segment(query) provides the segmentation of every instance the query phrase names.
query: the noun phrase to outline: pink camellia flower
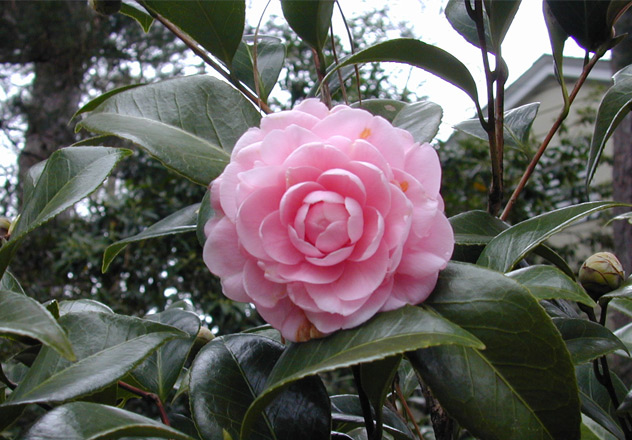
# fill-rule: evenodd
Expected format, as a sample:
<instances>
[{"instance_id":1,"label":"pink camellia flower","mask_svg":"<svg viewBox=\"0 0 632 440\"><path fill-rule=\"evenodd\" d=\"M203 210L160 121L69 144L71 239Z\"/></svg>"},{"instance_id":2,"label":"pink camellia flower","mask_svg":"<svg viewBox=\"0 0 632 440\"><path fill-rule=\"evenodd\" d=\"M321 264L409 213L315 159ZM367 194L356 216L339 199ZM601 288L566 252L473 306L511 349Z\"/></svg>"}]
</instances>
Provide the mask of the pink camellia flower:
<instances>
[{"instance_id":1,"label":"pink camellia flower","mask_svg":"<svg viewBox=\"0 0 632 440\"><path fill-rule=\"evenodd\" d=\"M361 324L377 313L424 301L435 286L439 271L445 267L453 251L454 241L452 229L443 212L443 201L440 195L441 168L436 152L430 145L415 143L411 134L366 111L341 105L330 110L316 99L307 99L292 110L264 116L260 128L251 128L237 142L228 165L211 186L211 203L215 213L205 226L206 240L203 253L205 263L221 280L224 294L233 300L254 303L261 316L290 341L304 341Z\"/></svg>"}]
</instances>

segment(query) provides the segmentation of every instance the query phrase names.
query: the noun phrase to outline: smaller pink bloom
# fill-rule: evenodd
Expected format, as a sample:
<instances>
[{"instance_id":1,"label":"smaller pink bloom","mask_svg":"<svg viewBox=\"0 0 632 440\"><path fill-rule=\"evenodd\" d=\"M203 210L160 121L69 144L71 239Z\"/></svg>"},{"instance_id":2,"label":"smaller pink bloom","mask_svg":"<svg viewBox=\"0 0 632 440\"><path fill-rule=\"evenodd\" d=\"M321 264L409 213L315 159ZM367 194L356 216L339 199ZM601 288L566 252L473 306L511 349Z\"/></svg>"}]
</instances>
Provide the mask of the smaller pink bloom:
<instances>
[{"instance_id":1,"label":"smaller pink bloom","mask_svg":"<svg viewBox=\"0 0 632 440\"><path fill-rule=\"evenodd\" d=\"M260 128L251 128L237 141L229 165L211 185L211 203L216 214L205 226L204 260L210 270L220 277L225 295L234 300L253 303L263 318L291 341L303 341L362 324L377 313L424 301L434 288L440 270L444 268L451 256L454 244L453 232L443 212L443 201L439 193L441 170L436 152L429 144L416 144L410 134L365 111L341 105L330 110L316 99L307 99L294 109L263 117Z\"/></svg>"}]
</instances>

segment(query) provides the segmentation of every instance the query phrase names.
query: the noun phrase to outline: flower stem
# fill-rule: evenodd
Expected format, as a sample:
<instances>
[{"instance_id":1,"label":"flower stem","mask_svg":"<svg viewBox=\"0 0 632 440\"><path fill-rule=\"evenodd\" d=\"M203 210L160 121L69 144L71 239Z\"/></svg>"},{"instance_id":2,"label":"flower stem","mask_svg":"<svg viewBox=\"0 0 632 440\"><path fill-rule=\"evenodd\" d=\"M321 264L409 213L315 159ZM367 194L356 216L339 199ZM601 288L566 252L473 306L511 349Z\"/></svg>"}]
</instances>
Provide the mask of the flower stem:
<instances>
[{"instance_id":1,"label":"flower stem","mask_svg":"<svg viewBox=\"0 0 632 440\"><path fill-rule=\"evenodd\" d=\"M168 20L157 13L146 7L146 9L153 18L163 24L166 28L180 39L191 50L207 64L216 71L263 111L267 114L273 113L268 105L243 86L243 84L227 71L220 64L214 60L203 50L199 46L193 39L183 32L176 26Z\"/></svg>"},{"instance_id":2,"label":"flower stem","mask_svg":"<svg viewBox=\"0 0 632 440\"><path fill-rule=\"evenodd\" d=\"M568 115L570 106L573 102L582 86L585 82L588 75L601 56L598 52L584 67L582 72L568 98L568 105L565 105L561 112L526 169L521 179L510 198L500 217L501 220L506 220L513 207L522 191L526 185L536 166L547 147L561 125Z\"/></svg>"},{"instance_id":3,"label":"flower stem","mask_svg":"<svg viewBox=\"0 0 632 440\"><path fill-rule=\"evenodd\" d=\"M155 393L147 392L122 381L118 381L118 386L128 391L154 403L159 411L161 420L164 425L170 426L170 422L165 408L162 402L159 397Z\"/></svg>"}]
</instances>

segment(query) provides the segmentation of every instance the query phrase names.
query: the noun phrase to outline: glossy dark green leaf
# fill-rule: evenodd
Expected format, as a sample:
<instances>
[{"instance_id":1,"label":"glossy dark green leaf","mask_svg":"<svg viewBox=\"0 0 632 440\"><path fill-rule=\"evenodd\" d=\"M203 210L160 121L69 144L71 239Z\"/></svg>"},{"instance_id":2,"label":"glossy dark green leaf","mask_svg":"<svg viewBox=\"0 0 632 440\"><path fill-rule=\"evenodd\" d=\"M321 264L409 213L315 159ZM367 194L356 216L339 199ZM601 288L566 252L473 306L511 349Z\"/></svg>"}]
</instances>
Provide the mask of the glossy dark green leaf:
<instances>
[{"instance_id":1,"label":"glossy dark green leaf","mask_svg":"<svg viewBox=\"0 0 632 440\"><path fill-rule=\"evenodd\" d=\"M190 380L190 394L192 414L198 430L204 439L215 439L223 428L233 439L239 439L242 420L248 407L264 388L267 376L283 350L283 345L264 337L250 334L235 334L214 339L201 350L192 366ZM329 399L321 382L316 376L297 383L285 389L265 412L265 416L256 418L252 435L241 438L256 439L321 439L328 438L331 424Z\"/></svg>"},{"instance_id":2,"label":"glossy dark green leaf","mask_svg":"<svg viewBox=\"0 0 632 440\"><path fill-rule=\"evenodd\" d=\"M327 39L331 22L334 5L334 0L314 0L310 1L296 0L281 0L281 4L284 17L290 26L299 37L309 45L318 51L322 50Z\"/></svg>"},{"instance_id":3,"label":"glossy dark green leaf","mask_svg":"<svg viewBox=\"0 0 632 440\"><path fill-rule=\"evenodd\" d=\"M576 367L576 375L580 393L582 412L607 430L617 438L623 440L625 437L619 425L616 421L616 409L613 404L607 389L600 383L595 376L592 364L584 364ZM621 402L626 393L625 387L618 377L611 372L612 378L616 394Z\"/></svg>"},{"instance_id":4,"label":"glossy dark green leaf","mask_svg":"<svg viewBox=\"0 0 632 440\"><path fill-rule=\"evenodd\" d=\"M624 205L616 202L587 202L580 204L558 209L529 219L519 223L502 232L489 242L480 256L477 264L502 272L510 270L533 249L555 234L574 224L589 215L598 211Z\"/></svg>"},{"instance_id":5,"label":"glossy dark green leaf","mask_svg":"<svg viewBox=\"0 0 632 440\"><path fill-rule=\"evenodd\" d=\"M14 292L19 293L25 295L24 291L18 280L14 277L12 273L8 271L4 271L6 272L0 278L0 290L5 290Z\"/></svg>"},{"instance_id":6,"label":"glossy dark green leaf","mask_svg":"<svg viewBox=\"0 0 632 440\"><path fill-rule=\"evenodd\" d=\"M552 14L563 30L576 41L578 45L587 50L593 52L605 51L614 34L613 26L616 19L622 11L629 6L630 1L558 0L545 0Z\"/></svg>"},{"instance_id":7,"label":"glossy dark green leaf","mask_svg":"<svg viewBox=\"0 0 632 440\"><path fill-rule=\"evenodd\" d=\"M609 302L614 299L628 300L632 300L632 275L626 279L620 287L604 295L599 298L599 303L603 305L605 303Z\"/></svg>"},{"instance_id":8,"label":"glossy dark green leaf","mask_svg":"<svg viewBox=\"0 0 632 440\"><path fill-rule=\"evenodd\" d=\"M568 39L568 35L566 32L557 21L547 1L543 2L543 3L543 12L551 46L555 69L554 70L558 83L561 87L565 109L568 111L569 105L569 100L568 91L566 85L566 81L563 72L563 63L564 57L563 53L566 40Z\"/></svg>"},{"instance_id":9,"label":"glossy dark green leaf","mask_svg":"<svg viewBox=\"0 0 632 440\"><path fill-rule=\"evenodd\" d=\"M131 243L159 237L195 231L196 229L198 213L200 207L199 203L186 207L174 213L150 226L138 234L118 241L108 246L105 251L103 257L102 271L106 272L113 259L124 249Z\"/></svg>"},{"instance_id":10,"label":"glossy dark green leaf","mask_svg":"<svg viewBox=\"0 0 632 440\"><path fill-rule=\"evenodd\" d=\"M25 197L23 201L23 208L19 218L15 223L14 229L10 240L0 248L0 275L3 274L16 251L22 239L30 232L43 224L88 195L98 188L118 162L132 152L126 150L102 147L75 147L64 148L53 153L43 166L37 167L37 174L30 177L29 190L25 189Z\"/></svg>"},{"instance_id":11,"label":"glossy dark green leaf","mask_svg":"<svg viewBox=\"0 0 632 440\"><path fill-rule=\"evenodd\" d=\"M489 19L490 32L493 46L498 51L521 3L521 0L505 0L501 1L485 0L485 9Z\"/></svg>"},{"instance_id":12,"label":"glossy dark green leaf","mask_svg":"<svg viewBox=\"0 0 632 440\"><path fill-rule=\"evenodd\" d=\"M364 427L364 421L362 409L360 401L357 395L336 395L331 397L331 405L333 429L344 433L348 433L358 427ZM400 415L388 407L383 407L384 425L384 431L391 435L396 440L411 440L416 438Z\"/></svg>"},{"instance_id":13,"label":"glossy dark green leaf","mask_svg":"<svg viewBox=\"0 0 632 440\"><path fill-rule=\"evenodd\" d=\"M332 71L328 73L326 78L330 77L337 69L348 65L375 62L394 62L408 64L423 69L454 85L462 90L478 105L478 96L476 84L471 74L465 65L455 57L446 51L435 46L427 44L415 39L402 38L385 41L358 52L342 60Z\"/></svg>"},{"instance_id":14,"label":"glossy dark green leaf","mask_svg":"<svg viewBox=\"0 0 632 440\"><path fill-rule=\"evenodd\" d=\"M285 46L279 38L271 36L258 36L256 46L254 43L254 36L245 36L240 44L237 52L233 61L233 70L237 78L252 90L259 93L257 94L262 101L267 102L269 94L276 84L285 60Z\"/></svg>"},{"instance_id":15,"label":"glossy dark green leaf","mask_svg":"<svg viewBox=\"0 0 632 440\"><path fill-rule=\"evenodd\" d=\"M507 111L504 115L504 141L505 145L514 147L525 148L528 142L528 139L532 124L537 114L540 103L531 103ZM479 139L486 141L489 139L487 133L483 128L478 118L462 121L453 127Z\"/></svg>"},{"instance_id":16,"label":"glossy dark green leaf","mask_svg":"<svg viewBox=\"0 0 632 440\"><path fill-rule=\"evenodd\" d=\"M14 391L5 405L47 402L59 403L94 393L114 383L138 365L151 353L164 343L176 337L189 336L175 328L142 319L106 313L85 312L66 314L60 318L59 323L66 330L78 360L77 362L69 362L47 347L42 348L24 379Z\"/></svg>"},{"instance_id":17,"label":"glossy dark green leaf","mask_svg":"<svg viewBox=\"0 0 632 440\"><path fill-rule=\"evenodd\" d=\"M628 351L624 343L605 327L597 323L581 319L553 318L553 322L556 326L565 341L573 361L576 365L587 362L618 350Z\"/></svg>"},{"instance_id":18,"label":"glossy dark green leaf","mask_svg":"<svg viewBox=\"0 0 632 440\"><path fill-rule=\"evenodd\" d=\"M599 106L590 147L590 152L587 164L586 186L589 185L595 173L607 141L621 122L630 111L630 105L632 102L632 66L627 66L617 73L614 77L614 84L604 95Z\"/></svg>"},{"instance_id":19,"label":"glossy dark green leaf","mask_svg":"<svg viewBox=\"0 0 632 440\"><path fill-rule=\"evenodd\" d=\"M624 343L628 350L627 356L630 356L629 353L632 352L632 323L628 323L628 324L614 331L614 334ZM619 354L626 355L626 353L620 352L616 352Z\"/></svg>"},{"instance_id":20,"label":"glossy dark green leaf","mask_svg":"<svg viewBox=\"0 0 632 440\"><path fill-rule=\"evenodd\" d=\"M56 408L46 414L35 423L21 439L26 440L68 440L79 439L83 440L116 439L127 437L159 438L183 440L196 440L190 436L149 418L119 408L87 402L72 402Z\"/></svg>"},{"instance_id":21,"label":"glossy dark green leaf","mask_svg":"<svg viewBox=\"0 0 632 440\"><path fill-rule=\"evenodd\" d=\"M228 162L230 153L237 139L249 128L259 124L260 114L243 95L221 80L205 75L200 75L169 80L139 87L121 92L104 101L88 114L77 126L102 134L115 135L135 142L168 167L197 183L205 186L220 173Z\"/></svg>"},{"instance_id":22,"label":"glossy dark green leaf","mask_svg":"<svg viewBox=\"0 0 632 440\"><path fill-rule=\"evenodd\" d=\"M400 309L379 314L361 326L353 329L339 331L328 337L290 345L284 352L272 371L266 383L266 388L249 409L244 422L244 432L248 433L255 418L267 405L276 392L284 386L301 378L344 367L382 359L390 356L424 347L445 344L454 344L482 348L480 341L467 332L432 311L413 306L405 306Z\"/></svg>"},{"instance_id":23,"label":"glossy dark green leaf","mask_svg":"<svg viewBox=\"0 0 632 440\"><path fill-rule=\"evenodd\" d=\"M203 47L229 67L240 43L244 28L246 4L245 0L217 1L188 1L184 2L176 0L143 0L141 3L153 11L159 14L188 34Z\"/></svg>"},{"instance_id":24,"label":"glossy dark green leaf","mask_svg":"<svg viewBox=\"0 0 632 440\"><path fill-rule=\"evenodd\" d=\"M120 13L130 17L136 21L141 27L145 33L149 32L154 20L150 15L134 6L134 3L122 3L121 6Z\"/></svg>"},{"instance_id":25,"label":"glossy dark green leaf","mask_svg":"<svg viewBox=\"0 0 632 440\"><path fill-rule=\"evenodd\" d=\"M143 388L156 394L163 402L167 401L169 394L173 388L180 374L200 328L200 320L198 316L192 313L178 309L173 309L160 313L147 316L146 320L162 323L179 329L188 334L188 338L180 338L169 341L153 353L142 363L131 372L132 376Z\"/></svg>"},{"instance_id":26,"label":"glossy dark green leaf","mask_svg":"<svg viewBox=\"0 0 632 440\"><path fill-rule=\"evenodd\" d=\"M39 303L33 299L20 293L0 290L0 335L10 334L29 337L38 340L56 351L62 356L70 360L76 359L72 346L65 332L50 313Z\"/></svg>"},{"instance_id":27,"label":"glossy dark green leaf","mask_svg":"<svg viewBox=\"0 0 632 440\"><path fill-rule=\"evenodd\" d=\"M564 299L571 301L582 303L592 308L596 306L596 304L583 288L567 275L555 267L542 265L535 265L507 273L507 276L516 280L524 286L539 300Z\"/></svg>"},{"instance_id":28,"label":"glossy dark green leaf","mask_svg":"<svg viewBox=\"0 0 632 440\"><path fill-rule=\"evenodd\" d=\"M445 10L446 17L453 28L470 43L480 48L480 41L475 21L470 18L463 0L449 0ZM492 46L490 33L489 30L489 19L486 13L483 16L485 35L486 47L489 52L494 53L495 51Z\"/></svg>"},{"instance_id":29,"label":"glossy dark green leaf","mask_svg":"<svg viewBox=\"0 0 632 440\"><path fill-rule=\"evenodd\" d=\"M392 384L398 369L402 356L401 354L380 360L359 365L362 387L373 407L374 408L382 408L386 398L387 392L392 388Z\"/></svg>"},{"instance_id":30,"label":"glossy dark green leaf","mask_svg":"<svg viewBox=\"0 0 632 440\"><path fill-rule=\"evenodd\" d=\"M196 221L196 235L199 243L203 248L206 241L206 236L204 230L204 228L207 222L213 215L213 210L211 206L210 199L210 189L205 194L201 202L200 207Z\"/></svg>"},{"instance_id":31,"label":"glossy dark green leaf","mask_svg":"<svg viewBox=\"0 0 632 440\"><path fill-rule=\"evenodd\" d=\"M496 272L473 265L452 263L440 275L437 287L426 303L442 315L477 336L487 347L483 350L461 346L437 346L407 354L411 362L442 405L460 424L474 435L481 438L544 439L579 439L580 408L574 371L569 353L559 333L535 298L517 282Z\"/></svg>"},{"instance_id":32,"label":"glossy dark green leaf","mask_svg":"<svg viewBox=\"0 0 632 440\"><path fill-rule=\"evenodd\" d=\"M406 105L395 117L393 121L393 125L406 130L410 132L416 142L424 143L433 140L437 133L443 116L443 109L438 105L429 101L421 101L419 102Z\"/></svg>"}]
</instances>

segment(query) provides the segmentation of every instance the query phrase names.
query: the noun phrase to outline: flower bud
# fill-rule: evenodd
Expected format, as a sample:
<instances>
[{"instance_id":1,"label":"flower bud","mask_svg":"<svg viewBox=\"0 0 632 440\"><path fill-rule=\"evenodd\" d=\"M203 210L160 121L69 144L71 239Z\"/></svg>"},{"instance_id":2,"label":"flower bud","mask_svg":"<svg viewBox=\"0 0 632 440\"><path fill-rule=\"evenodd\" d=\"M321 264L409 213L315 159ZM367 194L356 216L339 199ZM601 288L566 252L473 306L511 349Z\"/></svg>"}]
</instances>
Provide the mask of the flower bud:
<instances>
[{"instance_id":1,"label":"flower bud","mask_svg":"<svg viewBox=\"0 0 632 440\"><path fill-rule=\"evenodd\" d=\"M111 15L116 13L120 10L122 1L120 0L89 0L89 4L94 10L100 14L105 15Z\"/></svg>"},{"instance_id":2,"label":"flower bud","mask_svg":"<svg viewBox=\"0 0 632 440\"><path fill-rule=\"evenodd\" d=\"M4 217L0 217L0 240L3 239L8 239L10 235L11 226L11 222L8 218Z\"/></svg>"},{"instance_id":3,"label":"flower bud","mask_svg":"<svg viewBox=\"0 0 632 440\"><path fill-rule=\"evenodd\" d=\"M614 290L620 286L624 280L625 276L623 268L620 262L614 254L607 252L599 252L589 257L580 268L578 280L593 299L597 299L603 295Z\"/></svg>"}]
</instances>

